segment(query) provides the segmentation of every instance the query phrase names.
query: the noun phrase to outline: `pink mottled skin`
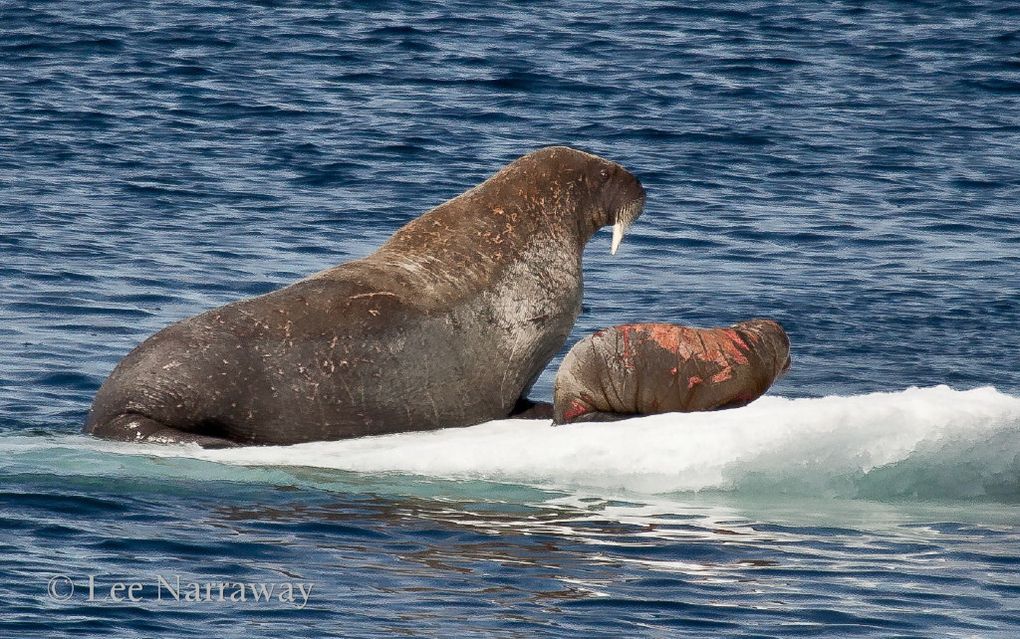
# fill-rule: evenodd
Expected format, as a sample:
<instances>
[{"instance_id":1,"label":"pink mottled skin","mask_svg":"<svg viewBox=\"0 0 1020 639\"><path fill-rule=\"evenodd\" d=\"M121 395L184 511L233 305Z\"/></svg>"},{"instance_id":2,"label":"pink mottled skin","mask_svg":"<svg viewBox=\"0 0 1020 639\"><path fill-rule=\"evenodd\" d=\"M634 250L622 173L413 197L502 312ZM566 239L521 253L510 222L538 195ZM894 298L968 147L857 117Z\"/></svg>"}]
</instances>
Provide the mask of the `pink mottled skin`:
<instances>
[{"instance_id":1,"label":"pink mottled skin","mask_svg":"<svg viewBox=\"0 0 1020 639\"><path fill-rule=\"evenodd\" d=\"M575 400L571 402L570 406L566 412L565 417L568 422L586 413L590 412L590 410L586 404L579 400Z\"/></svg>"},{"instance_id":2,"label":"pink mottled skin","mask_svg":"<svg viewBox=\"0 0 1020 639\"><path fill-rule=\"evenodd\" d=\"M557 374L554 395L554 419L558 424L619 416L674 412L692 412L742 406L761 396L790 365L788 336L777 322L765 319L754 319L726 328L697 328L665 323L628 324L598 331L577 343L567 355Z\"/></svg>"}]
</instances>

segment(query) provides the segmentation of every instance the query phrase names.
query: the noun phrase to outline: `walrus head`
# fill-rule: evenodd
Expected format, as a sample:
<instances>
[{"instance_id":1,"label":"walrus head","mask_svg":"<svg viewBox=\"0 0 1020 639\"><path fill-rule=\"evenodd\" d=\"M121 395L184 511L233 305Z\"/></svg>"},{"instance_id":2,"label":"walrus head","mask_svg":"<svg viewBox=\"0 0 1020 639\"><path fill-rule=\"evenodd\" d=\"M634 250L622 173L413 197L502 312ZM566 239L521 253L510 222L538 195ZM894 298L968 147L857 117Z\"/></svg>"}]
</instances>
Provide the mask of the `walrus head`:
<instances>
[{"instance_id":1,"label":"walrus head","mask_svg":"<svg viewBox=\"0 0 1020 639\"><path fill-rule=\"evenodd\" d=\"M507 264L532 263L534 246L543 246L549 258L536 268L551 268L548 259L579 260L588 241L601 227L614 226L613 253L617 249L625 230L642 212L646 194L638 179L621 166L604 158L568 147L559 146L540 149L513 161L481 184L440 205L402 227L376 253L343 267L347 275L354 269L373 271L365 278L381 278L378 286L391 286L396 272L412 275L407 287L410 292L426 284L438 299L455 299L478 286L487 286L493 277L501 277ZM382 263L388 270L381 274L374 272Z\"/></svg>"},{"instance_id":2,"label":"walrus head","mask_svg":"<svg viewBox=\"0 0 1020 639\"><path fill-rule=\"evenodd\" d=\"M593 234L605 226L613 225L611 253L615 254L627 229L642 213L645 201L645 191L638 179L620 165L593 154L563 146L542 148L519 159L510 167L529 173L535 183L545 183L551 192L542 196L552 195L553 201L568 204L558 214L575 217L582 247Z\"/></svg>"},{"instance_id":3,"label":"walrus head","mask_svg":"<svg viewBox=\"0 0 1020 639\"><path fill-rule=\"evenodd\" d=\"M775 379L784 376L792 364L790 339L780 324L774 320L762 318L756 318L735 324L732 328L739 330L755 344L763 362L769 365Z\"/></svg>"}]
</instances>

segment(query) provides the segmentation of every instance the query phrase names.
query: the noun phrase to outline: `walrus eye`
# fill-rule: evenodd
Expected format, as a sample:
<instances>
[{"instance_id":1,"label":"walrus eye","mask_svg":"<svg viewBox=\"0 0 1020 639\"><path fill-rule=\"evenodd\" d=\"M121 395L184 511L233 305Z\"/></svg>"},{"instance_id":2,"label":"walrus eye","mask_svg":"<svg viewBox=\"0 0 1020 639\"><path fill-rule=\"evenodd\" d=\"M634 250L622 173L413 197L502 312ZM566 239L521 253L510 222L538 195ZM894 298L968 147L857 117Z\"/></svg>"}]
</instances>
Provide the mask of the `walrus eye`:
<instances>
[{"instance_id":1,"label":"walrus eye","mask_svg":"<svg viewBox=\"0 0 1020 639\"><path fill-rule=\"evenodd\" d=\"M607 168L603 168L600 172L601 178L605 181L609 179L610 172Z\"/></svg>"}]
</instances>

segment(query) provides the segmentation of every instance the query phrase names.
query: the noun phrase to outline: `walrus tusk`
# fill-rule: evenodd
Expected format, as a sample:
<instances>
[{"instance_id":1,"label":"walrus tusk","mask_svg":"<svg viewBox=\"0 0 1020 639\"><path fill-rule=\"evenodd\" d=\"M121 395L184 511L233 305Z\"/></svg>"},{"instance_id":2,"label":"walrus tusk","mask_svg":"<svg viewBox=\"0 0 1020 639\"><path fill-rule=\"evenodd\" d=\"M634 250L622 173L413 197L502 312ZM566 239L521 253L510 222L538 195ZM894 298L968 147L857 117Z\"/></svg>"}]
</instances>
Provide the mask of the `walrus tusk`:
<instances>
[{"instance_id":1,"label":"walrus tusk","mask_svg":"<svg viewBox=\"0 0 1020 639\"><path fill-rule=\"evenodd\" d=\"M617 221L613 227L613 235L611 247L611 254L614 256L623 238L626 227L625 223L622 221Z\"/></svg>"},{"instance_id":2,"label":"walrus tusk","mask_svg":"<svg viewBox=\"0 0 1020 639\"><path fill-rule=\"evenodd\" d=\"M613 227L613 235L611 247L611 254L615 255L626 231L640 213L643 205L643 200L639 200L634 202L620 210L617 211Z\"/></svg>"}]
</instances>

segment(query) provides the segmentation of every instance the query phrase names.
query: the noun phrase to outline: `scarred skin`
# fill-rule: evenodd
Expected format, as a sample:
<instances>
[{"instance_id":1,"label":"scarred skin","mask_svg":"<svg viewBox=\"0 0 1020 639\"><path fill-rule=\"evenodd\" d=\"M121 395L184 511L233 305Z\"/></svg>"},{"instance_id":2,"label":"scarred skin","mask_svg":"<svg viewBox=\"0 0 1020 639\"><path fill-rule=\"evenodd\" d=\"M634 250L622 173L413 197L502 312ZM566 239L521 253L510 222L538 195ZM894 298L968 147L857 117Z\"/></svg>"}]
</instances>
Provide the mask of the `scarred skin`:
<instances>
[{"instance_id":1,"label":"scarred skin","mask_svg":"<svg viewBox=\"0 0 1020 639\"><path fill-rule=\"evenodd\" d=\"M602 226L636 220L644 204L644 191L637 179L617 164L567 147L548 147L520 158L478 186L413 220L370 256L332 268L265 295L228 304L171 325L146 340L123 359L97 393L85 429L98 437L133 441L194 442L207 447L261 444L283 444L472 425L528 409L527 393L537 376L565 341L581 308L581 256L586 243Z\"/></svg>"},{"instance_id":2,"label":"scarred skin","mask_svg":"<svg viewBox=\"0 0 1020 639\"><path fill-rule=\"evenodd\" d=\"M725 328L702 329L663 323L632 324L616 326L587 336L572 347L559 368L554 387L554 421L559 424L581 421L604 421L647 414L705 411L742 406L761 396L790 366L789 339L779 323L765 319L754 319Z\"/></svg>"}]
</instances>

